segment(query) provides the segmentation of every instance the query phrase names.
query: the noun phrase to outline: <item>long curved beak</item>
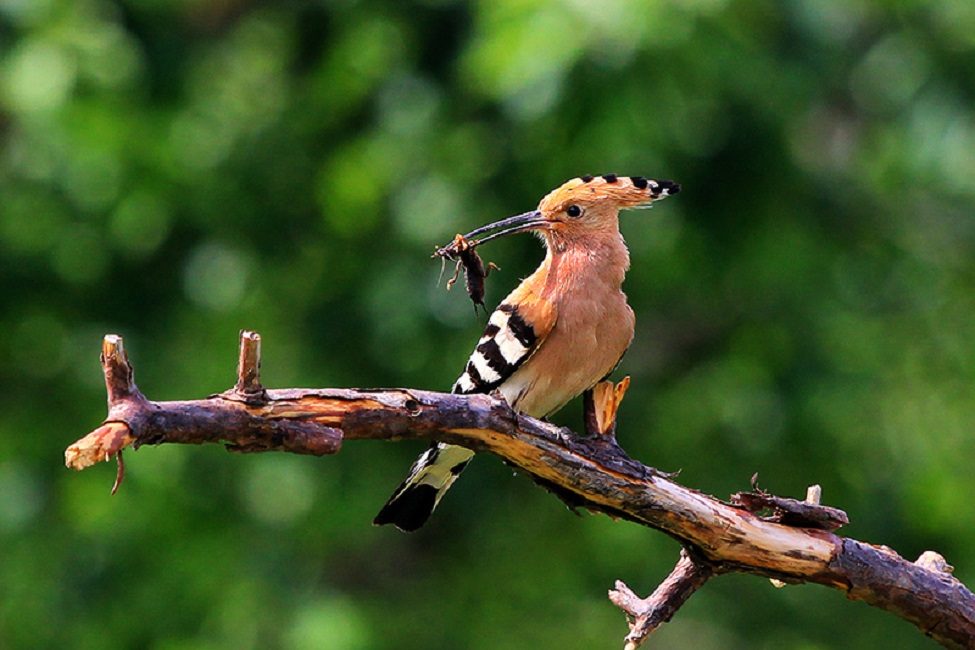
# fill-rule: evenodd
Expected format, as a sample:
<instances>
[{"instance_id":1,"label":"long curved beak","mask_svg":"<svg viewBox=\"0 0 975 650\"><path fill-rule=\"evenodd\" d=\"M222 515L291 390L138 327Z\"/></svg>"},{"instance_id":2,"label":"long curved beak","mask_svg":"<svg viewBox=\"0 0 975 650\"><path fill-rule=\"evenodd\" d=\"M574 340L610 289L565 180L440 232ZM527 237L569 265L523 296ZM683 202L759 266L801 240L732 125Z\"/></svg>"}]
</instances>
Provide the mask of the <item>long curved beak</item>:
<instances>
[{"instance_id":1,"label":"long curved beak","mask_svg":"<svg viewBox=\"0 0 975 650\"><path fill-rule=\"evenodd\" d=\"M476 229L466 234L464 238L469 240L485 233L493 233L478 240L479 245L496 238L511 234L537 229L548 224L539 210L535 210L503 219Z\"/></svg>"}]
</instances>

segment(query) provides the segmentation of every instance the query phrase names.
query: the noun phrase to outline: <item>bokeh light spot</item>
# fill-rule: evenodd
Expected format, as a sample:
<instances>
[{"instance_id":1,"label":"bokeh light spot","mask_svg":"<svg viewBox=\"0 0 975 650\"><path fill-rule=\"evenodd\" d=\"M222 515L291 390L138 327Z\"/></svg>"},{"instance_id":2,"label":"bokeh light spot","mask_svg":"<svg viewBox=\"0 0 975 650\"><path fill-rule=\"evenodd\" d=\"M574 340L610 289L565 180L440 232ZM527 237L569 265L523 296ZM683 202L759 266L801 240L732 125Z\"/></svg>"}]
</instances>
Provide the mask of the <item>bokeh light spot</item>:
<instances>
[{"instance_id":1,"label":"bokeh light spot","mask_svg":"<svg viewBox=\"0 0 975 650\"><path fill-rule=\"evenodd\" d=\"M109 226L109 233L116 248L134 257L141 257L154 251L165 240L170 228L170 216L169 208L161 197L153 193L141 191L130 195L123 200L113 214Z\"/></svg>"},{"instance_id":2,"label":"bokeh light spot","mask_svg":"<svg viewBox=\"0 0 975 650\"><path fill-rule=\"evenodd\" d=\"M78 223L64 229L61 233L55 248L52 252L52 266L63 279L71 283L82 284L89 284L103 277L108 265L108 257L102 241L100 232L90 225Z\"/></svg>"},{"instance_id":3,"label":"bokeh light spot","mask_svg":"<svg viewBox=\"0 0 975 650\"><path fill-rule=\"evenodd\" d=\"M300 517L309 511L315 500L317 485L307 465L300 459L283 456L269 456L261 459L261 462L250 467L243 488L244 504L253 517L269 525L284 526L292 524Z\"/></svg>"},{"instance_id":4,"label":"bokeh light spot","mask_svg":"<svg viewBox=\"0 0 975 650\"><path fill-rule=\"evenodd\" d=\"M288 631L285 647L288 650L319 650L323 648L341 648L348 650L370 647L370 631L362 614L348 599L341 597L319 599L305 605L299 610L291 627Z\"/></svg>"},{"instance_id":5,"label":"bokeh light spot","mask_svg":"<svg viewBox=\"0 0 975 650\"><path fill-rule=\"evenodd\" d=\"M0 100L11 109L18 112L34 112L57 108L63 104L72 90L76 74L76 66L69 54L55 44L39 40L27 40L15 50L3 69L2 88L4 92L0 96Z\"/></svg>"},{"instance_id":6,"label":"bokeh light spot","mask_svg":"<svg viewBox=\"0 0 975 650\"><path fill-rule=\"evenodd\" d=\"M200 306L219 311L229 310L239 304L247 288L250 272L248 260L239 252L219 243L208 243L200 246L191 254L184 268L184 286L187 297Z\"/></svg>"},{"instance_id":7,"label":"bokeh light spot","mask_svg":"<svg viewBox=\"0 0 975 650\"><path fill-rule=\"evenodd\" d=\"M64 324L49 311L34 311L23 317L14 329L12 337L5 337L15 364L19 371L27 375L37 377L51 377L60 372L67 360L68 335Z\"/></svg>"},{"instance_id":8,"label":"bokeh light spot","mask_svg":"<svg viewBox=\"0 0 975 650\"><path fill-rule=\"evenodd\" d=\"M43 497L40 483L34 476L23 464L12 461L0 463L0 495L4 495L0 500L0 532L13 532L22 528L35 518L43 506Z\"/></svg>"}]
</instances>

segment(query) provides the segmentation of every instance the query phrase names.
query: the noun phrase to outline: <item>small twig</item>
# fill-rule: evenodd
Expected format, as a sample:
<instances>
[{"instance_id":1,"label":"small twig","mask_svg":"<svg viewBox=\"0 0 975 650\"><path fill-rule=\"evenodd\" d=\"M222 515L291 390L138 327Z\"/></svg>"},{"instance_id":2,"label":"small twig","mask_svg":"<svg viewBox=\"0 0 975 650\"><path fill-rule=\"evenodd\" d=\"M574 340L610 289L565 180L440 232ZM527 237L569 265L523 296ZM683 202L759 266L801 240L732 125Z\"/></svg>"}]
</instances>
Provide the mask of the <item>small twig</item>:
<instances>
[{"instance_id":1,"label":"small twig","mask_svg":"<svg viewBox=\"0 0 975 650\"><path fill-rule=\"evenodd\" d=\"M123 457L123 450L121 449L116 453L117 469L116 478L111 490L111 495L115 495L123 482L125 473L125 467Z\"/></svg>"},{"instance_id":2,"label":"small twig","mask_svg":"<svg viewBox=\"0 0 975 650\"><path fill-rule=\"evenodd\" d=\"M102 351L100 359L103 367L109 405L133 396L137 391L134 382L134 374L126 354L121 335L109 334L104 337L102 345Z\"/></svg>"},{"instance_id":3,"label":"small twig","mask_svg":"<svg viewBox=\"0 0 975 650\"><path fill-rule=\"evenodd\" d=\"M83 438L67 448L65 452L65 462L67 467L79 470L89 467L99 462L111 460L120 450L134 443L135 439L125 422L110 421L103 424Z\"/></svg>"},{"instance_id":4,"label":"small twig","mask_svg":"<svg viewBox=\"0 0 975 650\"><path fill-rule=\"evenodd\" d=\"M807 487L806 497L804 502L816 506L820 505L822 496L822 489L820 485L816 484ZM783 588L788 584L785 582L775 578L770 578L770 583L776 588ZM753 488L757 490L757 474L753 478Z\"/></svg>"},{"instance_id":5,"label":"small twig","mask_svg":"<svg viewBox=\"0 0 975 650\"><path fill-rule=\"evenodd\" d=\"M630 377L626 376L618 383L606 380L599 382L591 389L585 392L583 398L584 422L587 433L591 436L600 436L615 441L617 414L624 396L630 384Z\"/></svg>"},{"instance_id":6,"label":"small twig","mask_svg":"<svg viewBox=\"0 0 975 650\"><path fill-rule=\"evenodd\" d=\"M239 357L237 373L237 381L233 391L239 394L248 397L258 396L263 397L265 392L260 380L261 352L261 337L257 332L242 330L240 334Z\"/></svg>"},{"instance_id":7,"label":"small twig","mask_svg":"<svg viewBox=\"0 0 975 650\"><path fill-rule=\"evenodd\" d=\"M821 485L815 484L807 487L805 502L810 504L817 505L821 504L822 492Z\"/></svg>"},{"instance_id":8,"label":"small twig","mask_svg":"<svg viewBox=\"0 0 975 650\"><path fill-rule=\"evenodd\" d=\"M807 491L806 501L776 496L758 488L753 479L753 492L741 492L731 495L731 503L754 513L769 509L772 513L762 519L792 527L814 528L831 531L836 530L850 522L846 513L839 509L819 504L818 500L821 496L821 487L813 485Z\"/></svg>"},{"instance_id":9,"label":"small twig","mask_svg":"<svg viewBox=\"0 0 975 650\"><path fill-rule=\"evenodd\" d=\"M662 624L669 621L690 596L715 574L714 568L709 564L697 561L684 548L674 569L652 594L645 599L640 599L623 581L616 581L614 590L610 590L608 595L611 601L626 613L630 632L625 638L625 650L634 650L640 645Z\"/></svg>"},{"instance_id":10,"label":"small twig","mask_svg":"<svg viewBox=\"0 0 975 650\"><path fill-rule=\"evenodd\" d=\"M593 397L598 430L601 435L615 439L617 416L621 403L630 385L630 377L626 376L617 384L610 381L599 382L593 389Z\"/></svg>"}]
</instances>

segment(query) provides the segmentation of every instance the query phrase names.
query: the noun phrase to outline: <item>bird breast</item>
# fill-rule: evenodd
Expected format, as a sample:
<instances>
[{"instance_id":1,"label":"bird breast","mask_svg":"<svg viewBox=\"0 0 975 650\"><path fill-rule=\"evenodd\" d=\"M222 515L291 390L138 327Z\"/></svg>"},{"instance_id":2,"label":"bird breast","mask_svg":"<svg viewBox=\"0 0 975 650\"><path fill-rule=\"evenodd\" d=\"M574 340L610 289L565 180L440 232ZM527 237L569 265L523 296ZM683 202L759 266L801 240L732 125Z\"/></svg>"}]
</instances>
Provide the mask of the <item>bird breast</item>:
<instances>
[{"instance_id":1,"label":"bird breast","mask_svg":"<svg viewBox=\"0 0 975 650\"><path fill-rule=\"evenodd\" d=\"M620 287L623 269L608 269L601 265L594 267L591 255L581 255L576 257L566 256L550 265L548 281L555 281L554 288L546 294L554 303L557 315L554 327L534 355L500 387L506 399L518 411L537 417L549 415L608 375L619 361L631 342L634 331L635 317Z\"/></svg>"}]
</instances>

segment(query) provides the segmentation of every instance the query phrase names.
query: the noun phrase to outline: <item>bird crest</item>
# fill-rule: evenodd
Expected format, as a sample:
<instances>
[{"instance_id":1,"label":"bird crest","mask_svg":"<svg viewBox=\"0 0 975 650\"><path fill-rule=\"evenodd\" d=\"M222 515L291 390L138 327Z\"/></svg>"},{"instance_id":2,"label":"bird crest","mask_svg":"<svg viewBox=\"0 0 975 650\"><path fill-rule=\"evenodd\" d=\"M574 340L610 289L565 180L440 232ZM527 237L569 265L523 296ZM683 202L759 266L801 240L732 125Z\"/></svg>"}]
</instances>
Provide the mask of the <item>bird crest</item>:
<instances>
[{"instance_id":1,"label":"bird crest","mask_svg":"<svg viewBox=\"0 0 975 650\"><path fill-rule=\"evenodd\" d=\"M651 201L680 192L680 187L677 183L667 180L653 180L638 176L629 177L612 174L604 174L600 176L584 176L571 179L545 196L539 204L539 210L545 213L560 212L572 204L595 205L602 203L611 203L620 208L631 208L647 206Z\"/></svg>"}]
</instances>

